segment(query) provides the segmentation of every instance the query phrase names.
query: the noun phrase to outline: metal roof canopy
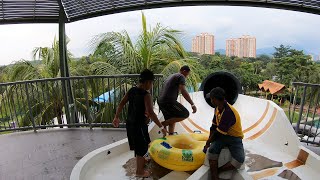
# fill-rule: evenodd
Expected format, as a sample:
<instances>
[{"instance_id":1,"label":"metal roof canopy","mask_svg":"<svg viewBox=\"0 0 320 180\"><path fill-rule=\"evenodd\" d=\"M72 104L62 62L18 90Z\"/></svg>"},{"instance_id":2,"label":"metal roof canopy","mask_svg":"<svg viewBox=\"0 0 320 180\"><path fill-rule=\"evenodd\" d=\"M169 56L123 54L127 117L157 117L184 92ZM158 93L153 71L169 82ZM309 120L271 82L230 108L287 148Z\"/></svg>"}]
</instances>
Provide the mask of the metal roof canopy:
<instances>
[{"instance_id":1,"label":"metal roof canopy","mask_svg":"<svg viewBox=\"0 0 320 180\"><path fill-rule=\"evenodd\" d=\"M282 9L305 12L315 14L320 14L320 0L207 0L203 1L199 0L0 0L0 24L25 23L59 23L59 10L64 10L66 19L63 21L67 23L85 19L105 15L129 11L154 8L182 6L207 5L247 6Z\"/></svg>"}]
</instances>

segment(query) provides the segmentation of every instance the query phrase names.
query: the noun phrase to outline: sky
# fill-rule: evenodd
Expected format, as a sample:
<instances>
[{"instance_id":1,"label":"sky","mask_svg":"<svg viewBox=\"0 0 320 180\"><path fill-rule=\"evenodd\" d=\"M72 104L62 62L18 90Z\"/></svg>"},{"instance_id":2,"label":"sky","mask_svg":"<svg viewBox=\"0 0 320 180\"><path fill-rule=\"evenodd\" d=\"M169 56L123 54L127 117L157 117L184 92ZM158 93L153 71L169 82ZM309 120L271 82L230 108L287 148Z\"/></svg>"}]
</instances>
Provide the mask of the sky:
<instances>
[{"instance_id":1,"label":"sky","mask_svg":"<svg viewBox=\"0 0 320 180\"><path fill-rule=\"evenodd\" d=\"M191 51L191 38L203 32L207 32L215 35L215 49L225 49L225 39L239 37L243 35L251 35L257 37L257 48L266 48L281 45L279 44L289 45L302 48L315 54L320 55L320 16L312 14L283 10L262 8L246 7L206 6L198 6L194 7L178 7L143 10L147 18L148 27L154 27L156 23L160 23L161 25L182 31L181 39L187 51ZM93 37L101 33L126 30L134 40L135 40L141 31L141 11L124 12L70 23L66 24L66 32L70 40L68 48L76 58L90 54L90 42ZM55 36L58 37L58 24L15 24L13 25L0 25L0 65L6 65L23 59L28 60L32 59L31 52L36 47L50 47L53 41Z\"/></svg>"}]
</instances>

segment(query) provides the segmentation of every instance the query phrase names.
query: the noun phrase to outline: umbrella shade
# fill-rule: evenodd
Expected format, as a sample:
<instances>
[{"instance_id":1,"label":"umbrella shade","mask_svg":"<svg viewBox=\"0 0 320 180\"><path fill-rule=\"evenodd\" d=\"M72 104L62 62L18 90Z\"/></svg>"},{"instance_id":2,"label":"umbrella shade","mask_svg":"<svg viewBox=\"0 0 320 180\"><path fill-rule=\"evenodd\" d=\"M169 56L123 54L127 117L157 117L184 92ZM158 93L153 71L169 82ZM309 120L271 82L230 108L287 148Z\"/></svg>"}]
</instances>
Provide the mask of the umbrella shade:
<instances>
[{"instance_id":1,"label":"umbrella shade","mask_svg":"<svg viewBox=\"0 0 320 180\"><path fill-rule=\"evenodd\" d=\"M114 89L109 91L108 91L95 98L94 99L95 102L98 102L109 103L114 101L116 95L120 93L115 93Z\"/></svg>"}]
</instances>

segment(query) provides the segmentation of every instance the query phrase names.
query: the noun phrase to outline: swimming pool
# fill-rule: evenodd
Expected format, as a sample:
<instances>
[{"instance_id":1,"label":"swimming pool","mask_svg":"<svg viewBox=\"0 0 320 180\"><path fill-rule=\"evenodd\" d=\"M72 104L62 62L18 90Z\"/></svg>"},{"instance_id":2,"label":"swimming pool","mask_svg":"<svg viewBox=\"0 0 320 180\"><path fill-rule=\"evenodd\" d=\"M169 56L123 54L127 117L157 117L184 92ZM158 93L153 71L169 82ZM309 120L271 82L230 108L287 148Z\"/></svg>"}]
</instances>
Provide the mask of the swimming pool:
<instances>
[{"instance_id":1,"label":"swimming pool","mask_svg":"<svg viewBox=\"0 0 320 180\"><path fill-rule=\"evenodd\" d=\"M312 127L320 128L320 120L314 120L312 124L312 122L308 122L308 124L314 126ZM318 117L317 119L319 119ZM315 117L315 119L316 119L316 118Z\"/></svg>"},{"instance_id":2,"label":"swimming pool","mask_svg":"<svg viewBox=\"0 0 320 180\"><path fill-rule=\"evenodd\" d=\"M313 125L314 123L314 127L315 125L318 129L320 126L320 120L315 120L317 121L314 121Z\"/></svg>"}]
</instances>

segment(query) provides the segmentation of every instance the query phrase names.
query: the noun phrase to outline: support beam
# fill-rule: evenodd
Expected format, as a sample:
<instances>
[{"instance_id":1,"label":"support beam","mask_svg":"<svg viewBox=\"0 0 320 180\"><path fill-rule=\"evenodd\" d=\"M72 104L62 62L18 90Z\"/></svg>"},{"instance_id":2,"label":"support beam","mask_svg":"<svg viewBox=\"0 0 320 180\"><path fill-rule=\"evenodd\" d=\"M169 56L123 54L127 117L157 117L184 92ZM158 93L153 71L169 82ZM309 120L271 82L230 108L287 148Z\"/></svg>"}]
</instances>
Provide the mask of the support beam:
<instances>
[{"instance_id":1,"label":"support beam","mask_svg":"<svg viewBox=\"0 0 320 180\"><path fill-rule=\"evenodd\" d=\"M62 5L60 5L59 18L59 51L60 69L60 73L61 77L68 77L69 74L67 74L68 72L67 68L68 64L67 63L67 54L66 43L65 26L65 22L66 18L65 13L63 9ZM70 120L69 105L69 100L68 96L67 85L66 80L61 80L62 86L62 94L63 96L64 106L67 122L69 125L71 118Z\"/></svg>"}]
</instances>

